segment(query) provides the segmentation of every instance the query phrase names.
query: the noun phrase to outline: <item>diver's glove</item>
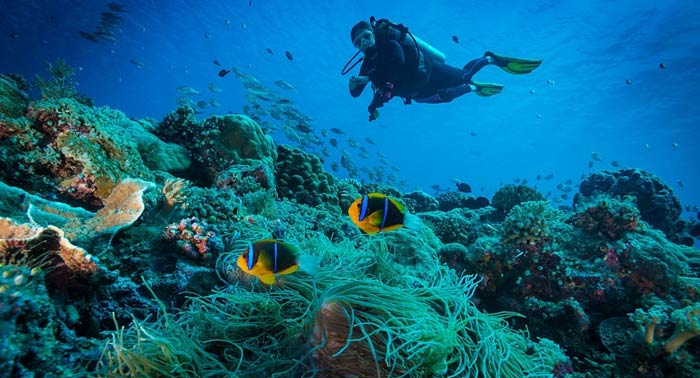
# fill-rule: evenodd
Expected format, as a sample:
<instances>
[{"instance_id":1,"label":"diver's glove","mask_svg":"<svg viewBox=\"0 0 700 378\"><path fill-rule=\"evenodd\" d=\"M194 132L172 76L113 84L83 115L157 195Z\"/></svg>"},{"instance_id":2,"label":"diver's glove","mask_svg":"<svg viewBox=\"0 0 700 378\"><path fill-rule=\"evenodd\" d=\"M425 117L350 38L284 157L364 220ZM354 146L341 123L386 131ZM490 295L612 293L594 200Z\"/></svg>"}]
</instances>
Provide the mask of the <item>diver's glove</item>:
<instances>
[{"instance_id":1,"label":"diver's glove","mask_svg":"<svg viewBox=\"0 0 700 378\"><path fill-rule=\"evenodd\" d=\"M356 76L352 76L349 81L349 88L350 92L354 92L358 87L365 86L369 81L369 77L365 76L361 76L357 77Z\"/></svg>"},{"instance_id":2,"label":"diver's glove","mask_svg":"<svg viewBox=\"0 0 700 378\"><path fill-rule=\"evenodd\" d=\"M393 97L393 93L392 92L394 87L392 82L387 82L382 86L373 86L374 90L374 94L373 99L368 108L370 114L369 119L370 122L378 118L379 117L379 113L377 109L381 107Z\"/></svg>"},{"instance_id":3,"label":"diver's glove","mask_svg":"<svg viewBox=\"0 0 700 378\"><path fill-rule=\"evenodd\" d=\"M380 114L378 110L375 108L373 109L368 109L370 112L369 120L370 122L377 119L378 118Z\"/></svg>"}]
</instances>

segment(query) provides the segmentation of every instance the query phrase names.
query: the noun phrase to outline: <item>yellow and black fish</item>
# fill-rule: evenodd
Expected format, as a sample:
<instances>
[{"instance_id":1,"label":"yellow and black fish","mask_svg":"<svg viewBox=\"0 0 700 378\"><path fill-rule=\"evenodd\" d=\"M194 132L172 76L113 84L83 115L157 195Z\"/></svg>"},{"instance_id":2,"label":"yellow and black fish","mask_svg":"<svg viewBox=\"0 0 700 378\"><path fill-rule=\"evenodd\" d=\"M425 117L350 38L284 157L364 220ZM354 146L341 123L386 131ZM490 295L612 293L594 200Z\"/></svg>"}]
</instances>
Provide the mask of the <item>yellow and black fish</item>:
<instances>
[{"instance_id":1,"label":"yellow and black fish","mask_svg":"<svg viewBox=\"0 0 700 378\"><path fill-rule=\"evenodd\" d=\"M383 231L390 231L405 227L412 229L418 229L420 225L420 219L416 216L408 213L404 205L392 198L382 193L370 193L359 198L352 203L348 210L348 214L354 224L358 226L361 230L369 234L374 234Z\"/></svg>"},{"instance_id":2,"label":"yellow and black fish","mask_svg":"<svg viewBox=\"0 0 700 378\"><path fill-rule=\"evenodd\" d=\"M247 247L238 258L237 265L246 273L258 277L261 282L270 285L275 282L275 275L286 275L296 272L300 267L300 257L297 248L287 243L273 239L264 239L253 243L249 243Z\"/></svg>"}]
</instances>

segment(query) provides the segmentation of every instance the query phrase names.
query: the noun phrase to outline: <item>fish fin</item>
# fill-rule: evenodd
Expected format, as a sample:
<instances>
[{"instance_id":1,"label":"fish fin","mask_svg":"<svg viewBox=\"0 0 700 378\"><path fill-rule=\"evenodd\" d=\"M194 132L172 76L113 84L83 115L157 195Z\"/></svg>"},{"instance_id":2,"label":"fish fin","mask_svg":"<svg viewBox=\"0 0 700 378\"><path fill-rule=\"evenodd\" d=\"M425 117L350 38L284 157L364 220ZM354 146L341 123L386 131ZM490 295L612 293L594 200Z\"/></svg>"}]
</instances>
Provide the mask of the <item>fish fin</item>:
<instances>
[{"instance_id":1,"label":"fish fin","mask_svg":"<svg viewBox=\"0 0 700 378\"><path fill-rule=\"evenodd\" d=\"M419 231L422 227L422 221L419 216L412 214L406 214L404 217L404 223L403 223L406 228L416 231Z\"/></svg>"},{"instance_id":2,"label":"fish fin","mask_svg":"<svg viewBox=\"0 0 700 378\"><path fill-rule=\"evenodd\" d=\"M377 227L381 225L383 220L383 214L384 214L383 210L377 210L369 215L367 218L367 222L371 225Z\"/></svg>"},{"instance_id":3,"label":"fish fin","mask_svg":"<svg viewBox=\"0 0 700 378\"><path fill-rule=\"evenodd\" d=\"M276 273L279 275L285 275L290 274L295 272L300 268L299 265L293 265L285 269L278 272Z\"/></svg>"},{"instance_id":4,"label":"fish fin","mask_svg":"<svg viewBox=\"0 0 700 378\"><path fill-rule=\"evenodd\" d=\"M271 285L275 282L275 275L272 273L265 273L258 276L258 277L262 283L263 282L264 284Z\"/></svg>"},{"instance_id":5,"label":"fish fin","mask_svg":"<svg viewBox=\"0 0 700 378\"><path fill-rule=\"evenodd\" d=\"M248 273L247 264L242 255L237 259L237 266L243 271Z\"/></svg>"},{"instance_id":6,"label":"fish fin","mask_svg":"<svg viewBox=\"0 0 700 378\"><path fill-rule=\"evenodd\" d=\"M298 257L298 261L299 269L309 274L314 275L317 273L320 263L322 259L321 256L313 255L302 255Z\"/></svg>"},{"instance_id":7,"label":"fish fin","mask_svg":"<svg viewBox=\"0 0 700 378\"><path fill-rule=\"evenodd\" d=\"M405 226L402 224L397 224L395 225L389 226L382 229L381 230L382 232L386 232L396 230L401 228Z\"/></svg>"},{"instance_id":8,"label":"fish fin","mask_svg":"<svg viewBox=\"0 0 700 378\"><path fill-rule=\"evenodd\" d=\"M379 231L378 226L367 225L363 225L359 228L365 233L371 235L377 234Z\"/></svg>"}]
</instances>

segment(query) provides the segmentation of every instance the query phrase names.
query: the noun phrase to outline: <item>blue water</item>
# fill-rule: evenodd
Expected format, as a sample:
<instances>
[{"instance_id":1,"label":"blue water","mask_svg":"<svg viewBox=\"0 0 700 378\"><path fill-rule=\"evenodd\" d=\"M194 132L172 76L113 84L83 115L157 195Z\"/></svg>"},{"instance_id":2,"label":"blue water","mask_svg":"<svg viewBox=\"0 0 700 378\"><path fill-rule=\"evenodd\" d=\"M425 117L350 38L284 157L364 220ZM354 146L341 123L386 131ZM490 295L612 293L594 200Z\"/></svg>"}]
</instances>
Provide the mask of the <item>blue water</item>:
<instances>
[{"instance_id":1,"label":"blue water","mask_svg":"<svg viewBox=\"0 0 700 378\"><path fill-rule=\"evenodd\" d=\"M77 32L95 30L107 1L0 1L0 72L17 72L29 78L44 73L46 62L62 58L78 69L79 89L98 104L120 109L133 118L152 117L159 120L176 107L177 87L186 84L203 92L194 100L216 98L222 107L204 113L242 112L244 88L232 74L219 79L218 70L235 66L274 88L273 81L283 79L293 84L299 92L285 92L313 122L315 129L337 127L359 141L371 136L378 146L367 145L371 159L354 158L358 166L378 166L374 153L382 152L412 189L417 186L431 193L433 184L451 188L453 178L469 182L477 194L491 196L500 184L523 178L545 193L567 178L578 182L582 174L611 168L610 162L617 159L623 167L640 167L663 178L685 205L700 205L700 4L694 1L428 1L222 1L120 1L127 11L115 33L119 41L97 44L81 38ZM348 35L352 24L373 15L404 23L410 30L446 54L448 63L459 67L488 50L510 56L544 59L542 66L529 75L512 76L494 67L485 67L474 80L505 84L503 93L486 99L469 94L448 104L404 106L397 98L382 109L378 121L367 122L370 90L355 100L348 95L347 78L340 75L340 69L355 51ZM223 90L217 94L208 93L206 87L212 81ZM587 168L594 150L604 159ZM537 182L536 175L555 174L554 180ZM293 53L293 62L284 57L285 49ZM338 149L326 163L339 159ZM216 59L224 66L219 68L211 62ZM452 35L459 36L459 44L452 41ZM142 68L129 61L142 62Z\"/></svg>"}]
</instances>

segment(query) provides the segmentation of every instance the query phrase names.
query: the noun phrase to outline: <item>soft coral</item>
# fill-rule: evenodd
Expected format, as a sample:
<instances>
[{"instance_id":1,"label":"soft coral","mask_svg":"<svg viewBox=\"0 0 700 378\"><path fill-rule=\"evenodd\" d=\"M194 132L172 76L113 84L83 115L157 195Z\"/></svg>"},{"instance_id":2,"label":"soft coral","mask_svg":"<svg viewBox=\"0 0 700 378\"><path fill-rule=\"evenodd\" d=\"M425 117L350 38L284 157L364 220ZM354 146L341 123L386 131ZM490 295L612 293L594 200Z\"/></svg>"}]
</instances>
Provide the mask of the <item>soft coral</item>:
<instances>
[{"instance_id":1,"label":"soft coral","mask_svg":"<svg viewBox=\"0 0 700 378\"><path fill-rule=\"evenodd\" d=\"M673 335L668 339L664 345L664 349L669 353L672 353L680 347L684 343L691 338L700 335L700 303L697 303L679 310L673 311L671 318L676 321L676 327Z\"/></svg>"}]
</instances>

